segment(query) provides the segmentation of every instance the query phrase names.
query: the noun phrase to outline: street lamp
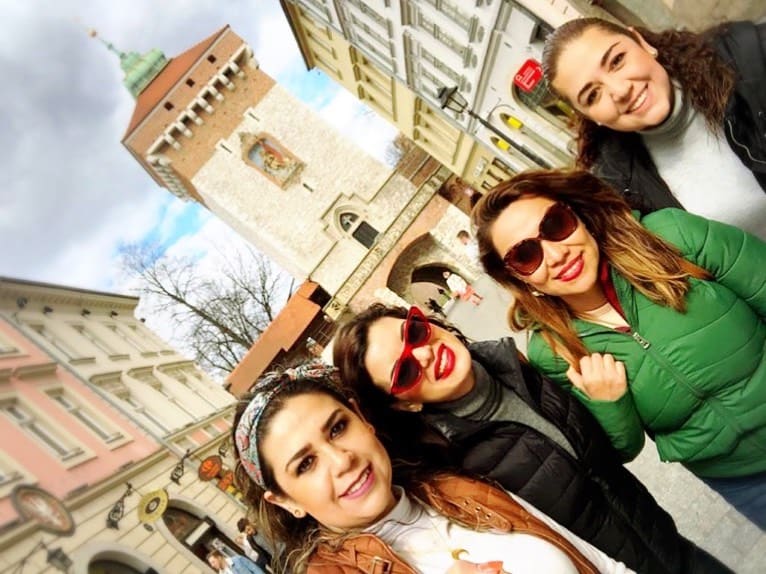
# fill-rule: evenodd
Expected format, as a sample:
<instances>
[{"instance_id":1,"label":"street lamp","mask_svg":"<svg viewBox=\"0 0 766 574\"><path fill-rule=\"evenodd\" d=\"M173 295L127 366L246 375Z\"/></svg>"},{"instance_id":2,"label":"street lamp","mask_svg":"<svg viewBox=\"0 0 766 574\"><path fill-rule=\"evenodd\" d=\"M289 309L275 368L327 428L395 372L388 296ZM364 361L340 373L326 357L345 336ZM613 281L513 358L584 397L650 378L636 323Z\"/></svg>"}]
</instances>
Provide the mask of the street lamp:
<instances>
[{"instance_id":1,"label":"street lamp","mask_svg":"<svg viewBox=\"0 0 766 574\"><path fill-rule=\"evenodd\" d=\"M441 108L449 110L458 114L465 112L471 117L475 119L484 127L493 133L500 140L493 143L498 147L506 152L511 146L539 165L550 169L552 165L528 148L514 141L477 114L467 106L467 101L463 95L459 92L457 87L447 88L446 86L439 89L437 96Z\"/></svg>"},{"instance_id":2,"label":"street lamp","mask_svg":"<svg viewBox=\"0 0 766 574\"><path fill-rule=\"evenodd\" d=\"M18 566L14 571L19 574L23 572L25 566L28 559L40 549L46 550L46 562L59 571L67 573L73 564L72 560L61 547L55 548L49 548L41 539L20 562Z\"/></svg>"}]
</instances>

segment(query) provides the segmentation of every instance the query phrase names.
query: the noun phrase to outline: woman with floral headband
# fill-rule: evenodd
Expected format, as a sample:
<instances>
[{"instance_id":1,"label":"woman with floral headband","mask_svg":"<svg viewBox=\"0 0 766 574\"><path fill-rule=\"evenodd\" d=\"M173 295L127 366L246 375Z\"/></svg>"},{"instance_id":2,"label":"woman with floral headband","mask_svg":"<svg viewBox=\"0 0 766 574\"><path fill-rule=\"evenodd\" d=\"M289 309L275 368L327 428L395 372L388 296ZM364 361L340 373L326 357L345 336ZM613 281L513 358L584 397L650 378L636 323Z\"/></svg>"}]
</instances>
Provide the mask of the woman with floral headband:
<instances>
[{"instance_id":1,"label":"woman with floral headband","mask_svg":"<svg viewBox=\"0 0 766 574\"><path fill-rule=\"evenodd\" d=\"M512 572L516 574L613 574L633 572L575 536L524 501L486 483L452 474L434 473L425 448L417 464L411 459L391 464L398 455L393 444L391 457L368 422L359 414L355 403L334 384L338 376L332 368L313 363L279 373L268 374L256 383L253 394L238 402L233 433L236 450L236 479L248 503L258 514L264 531L278 549L275 558L276 572L395 574L435 573L466 574Z\"/></svg>"},{"instance_id":2,"label":"woman with floral headband","mask_svg":"<svg viewBox=\"0 0 766 574\"><path fill-rule=\"evenodd\" d=\"M641 574L730 573L726 567L679 534L672 517L662 509L644 486L626 469L597 421L576 398L536 371L516 349L513 338L469 343L457 329L435 317L426 318L417 307L406 308L374 304L341 326L335 337L333 362L339 369L342 381L360 398L360 408L381 435L401 450L418 441L446 440L457 463L466 471L489 479L523 498L589 543Z\"/></svg>"}]
</instances>

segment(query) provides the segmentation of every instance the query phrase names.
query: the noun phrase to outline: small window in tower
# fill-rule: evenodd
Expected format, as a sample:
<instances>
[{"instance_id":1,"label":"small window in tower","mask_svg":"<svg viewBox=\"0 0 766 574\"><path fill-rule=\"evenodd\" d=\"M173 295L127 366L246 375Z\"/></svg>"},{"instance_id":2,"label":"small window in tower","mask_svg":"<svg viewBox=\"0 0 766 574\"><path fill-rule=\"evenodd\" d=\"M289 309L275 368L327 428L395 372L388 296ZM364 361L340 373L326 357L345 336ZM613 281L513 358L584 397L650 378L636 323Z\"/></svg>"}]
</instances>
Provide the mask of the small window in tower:
<instances>
[{"instance_id":1,"label":"small window in tower","mask_svg":"<svg viewBox=\"0 0 766 574\"><path fill-rule=\"evenodd\" d=\"M186 84L190 87L193 87L195 84L194 80L190 78L186 80Z\"/></svg>"},{"instance_id":2,"label":"small window in tower","mask_svg":"<svg viewBox=\"0 0 766 574\"><path fill-rule=\"evenodd\" d=\"M216 57L212 54L208 56L207 59L210 63L215 63L216 61Z\"/></svg>"},{"instance_id":3,"label":"small window in tower","mask_svg":"<svg viewBox=\"0 0 766 574\"><path fill-rule=\"evenodd\" d=\"M164 104L164 108L169 111L173 109L174 107L174 105L170 102L165 102Z\"/></svg>"}]
</instances>

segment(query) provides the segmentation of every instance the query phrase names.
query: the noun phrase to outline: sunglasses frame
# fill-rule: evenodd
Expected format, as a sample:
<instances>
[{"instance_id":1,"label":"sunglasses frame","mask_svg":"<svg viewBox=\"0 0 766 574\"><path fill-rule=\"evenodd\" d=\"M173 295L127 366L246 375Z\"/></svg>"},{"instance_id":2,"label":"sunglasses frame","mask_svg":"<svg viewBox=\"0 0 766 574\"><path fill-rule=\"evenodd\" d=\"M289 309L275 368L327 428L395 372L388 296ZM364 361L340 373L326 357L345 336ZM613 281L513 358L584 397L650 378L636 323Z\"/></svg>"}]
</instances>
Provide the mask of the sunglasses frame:
<instances>
[{"instance_id":1,"label":"sunglasses frame","mask_svg":"<svg viewBox=\"0 0 766 574\"><path fill-rule=\"evenodd\" d=\"M418 347L425 345L432 336L432 330L430 322L424 313L416 306L411 306L408 312L402 329L403 345L402 351L392 373L389 394L396 396L406 392L416 387L422 379L423 375L423 369L419 362L412 354L412 350ZM398 386L396 382L398 378L403 364L408 359L413 360L417 366L418 373L416 378L412 383L402 386ZM421 321L425 327L426 335L421 343L413 344L407 340L408 327L413 320Z\"/></svg>"},{"instance_id":2,"label":"sunglasses frame","mask_svg":"<svg viewBox=\"0 0 766 574\"><path fill-rule=\"evenodd\" d=\"M570 237L579 227L580 221L573 209L565 203L561 202L554 202L545 212L538 226L538 236L523 239L512 246L502 258L503 263L506 269L515 274L526 277L535 273L540 267L545 259L545 255L540 241L544 241L560 242ZM573 218L574 226L570 232L559 239L554 239L547 237L542 228L551 211L556 208L561 208ZM523 244L528 242L535 244L540 254L539 262L531 271L525 272L521 270L508 261L513 253Z\"/></svg>"}]
</instances>

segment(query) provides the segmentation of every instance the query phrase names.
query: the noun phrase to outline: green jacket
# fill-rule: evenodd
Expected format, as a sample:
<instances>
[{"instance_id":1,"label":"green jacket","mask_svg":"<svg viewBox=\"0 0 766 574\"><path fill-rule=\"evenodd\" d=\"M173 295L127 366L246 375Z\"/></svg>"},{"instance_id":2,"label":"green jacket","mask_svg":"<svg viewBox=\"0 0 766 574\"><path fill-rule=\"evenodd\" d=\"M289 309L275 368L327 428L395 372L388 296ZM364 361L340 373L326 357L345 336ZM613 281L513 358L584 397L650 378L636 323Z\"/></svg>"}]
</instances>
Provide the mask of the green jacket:
<instances>
[{"instance_id":1,"label":"green jacket","mask_svg":"<svg viewBox=\"0 0 766 574\"><path fill-rule=\"evenodd\" d=\"M662 461L679 461L697 475L709 477L744 476L766 470L766 243L738 229L676 209L662 209L643 218L642 225L679 248L685 258L710 272L715 280L707 281L692 279L685 314L651 302L612 269L611 277L631 332L625 333L577 319L573 324L590 352L610 353L625 364L630 390L617 401L592 400L572 385L566 377L567 363L553 353L538 332L533 333L529 347L529 359L534 366L577 396L597 418L624 459L632 460L644 446L644 429L655 440Z\"/></svg>"}]
</instances>

